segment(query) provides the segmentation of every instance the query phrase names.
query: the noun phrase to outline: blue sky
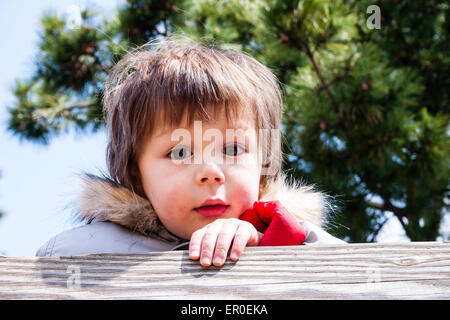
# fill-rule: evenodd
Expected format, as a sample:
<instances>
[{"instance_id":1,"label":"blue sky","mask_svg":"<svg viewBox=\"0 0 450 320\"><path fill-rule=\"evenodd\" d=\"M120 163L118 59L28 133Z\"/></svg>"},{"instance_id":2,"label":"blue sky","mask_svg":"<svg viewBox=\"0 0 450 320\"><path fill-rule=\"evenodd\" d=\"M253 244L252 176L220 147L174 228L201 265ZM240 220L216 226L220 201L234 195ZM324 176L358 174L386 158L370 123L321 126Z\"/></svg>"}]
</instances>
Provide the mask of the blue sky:
<instances>
[{"instance_id":1,"label":"blue sky","mask_svg":"<svg viewBox=\"0 0 450 320\"><path fill-rule=\"evenodd\" d=\"M0 208L5 214L0 220L0 254L15 256L33 256L38 248L52 236L72 227L70 216L72 209L68 206L78 191L78 180L76 174L82 170L98 172L98 168L105 170L106 135L103 131L93 134L76 134L73 129L53 139L48 146L37 145L26 141L19 142L19 138L6 130L8 115L6 107L12 106L14 101L11 89L15 79L29 77L33 70L33 59L37 51L39 24L39 20L45 10L52 9L61 14L65 14L71 5L88 6L102 9L102 13L108 15L121 1L97 1L93 2L72 0L56 1L43 0L35 1L10 1L0 0L0 30L2 42L0 55L0 169L2 177L0 179Z\"/></svg>"},{"instance_id":2,"label":"blue sky","mask_svg":"<svg viewBox=\"0 0 450 320\"><path fill-rule=\"evenodd\" d=\"M13 105L14 100L10 91L15 79L29 77L33 70L33 59L37 51L39 24L39 20L44 11L51 9L63 15L73 5L100 9L105 16L109 15L121 1L78 1L74 0L52 1L48 0L32 1L12 1L0 0L0 38L2 42L0 58L0 169L2 176L0 180L0 209L7 214L0 219L0 254L12 256L33 256L38 248L51 237L74 226L70 218L71 209L69 205L79 191L79 182L76 174L82 170L96 173L100 169L105 170L105 153L107 138L104 131L93 134L77 134L72 130L54 138L48 146L37 145L26 141L20 142L18 138L6 130L8 115L5 107ZM394 242L407 241L399 223L394 216L384 227L377 239L380 242Z\"/></svg>"}]
</instances>

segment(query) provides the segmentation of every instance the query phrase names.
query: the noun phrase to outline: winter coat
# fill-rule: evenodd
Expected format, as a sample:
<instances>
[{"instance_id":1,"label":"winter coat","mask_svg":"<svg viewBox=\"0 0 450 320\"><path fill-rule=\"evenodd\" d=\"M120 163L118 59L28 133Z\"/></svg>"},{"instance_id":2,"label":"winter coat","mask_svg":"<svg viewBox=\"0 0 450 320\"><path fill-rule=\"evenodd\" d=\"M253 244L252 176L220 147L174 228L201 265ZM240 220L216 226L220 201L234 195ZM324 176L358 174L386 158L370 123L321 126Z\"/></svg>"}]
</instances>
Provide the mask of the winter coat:
<instances>
[{"instance_id":1,"label":"winter coat","mask_svg":"<svg viewBox=\"0 0 450 320\"><path fill-rule=\"evenodd\" d=\"M187 250L189 242L174 235L163 226L149 200L138 195L108 178L88 174L84 176L82 190L77 200L77 218L87 224L60 233L52 238L38 249L36 256L65 256L86 254L115 253L120 254L143 253L176 250ZM284 207L298 219L308 233L303 245L322 244L345 244L345 242L332 236L320 227L327 223L327 218L331 210L331 206L325 195L308 186L299 185L288 182L286 176L282 174L278 180L271 183L258 201L270 201L279 200Z\"/></svg>"}]
</instances>

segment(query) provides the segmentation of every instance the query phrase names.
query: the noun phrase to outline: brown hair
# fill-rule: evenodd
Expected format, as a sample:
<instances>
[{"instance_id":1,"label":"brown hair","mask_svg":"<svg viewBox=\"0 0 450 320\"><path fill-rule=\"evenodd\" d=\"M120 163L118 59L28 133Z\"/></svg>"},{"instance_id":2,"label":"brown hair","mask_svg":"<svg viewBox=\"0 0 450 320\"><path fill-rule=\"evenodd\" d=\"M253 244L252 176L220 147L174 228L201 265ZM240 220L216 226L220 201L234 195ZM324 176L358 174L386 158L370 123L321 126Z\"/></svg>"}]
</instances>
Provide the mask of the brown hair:
<instances>
[{"instance_id":1,"label":"brown hair","mask_svg":"<svg viewBox=\"0 0 450 320\"><path fill-rule=\"evenodd\" d=\"M207 46L186 38L172 37L167 38L149 43L130 52L115 65L110 73L110 78L105 87L103 102L110 142L107 147L107 165L111 179L145 198L137 161L142 143L152 135L155 125L159 119L171 127L179 125L186 111L189 126L197 118L205 120L212 119L206 109L212 105L215 116L219 111L224 109L228 123L239 116L247 113L255 116L255 129L267 129L272 131L266 137L263 161L267 166L265 172L271 173L260 176L260 197L272 181L277 179L281 171L282 155L280 134L273 135L273 128L278 132L282 114L282 99L278 80L268 68L243 52L231 49L221 50L213 46Z\"/></svg>"}]
</instances>

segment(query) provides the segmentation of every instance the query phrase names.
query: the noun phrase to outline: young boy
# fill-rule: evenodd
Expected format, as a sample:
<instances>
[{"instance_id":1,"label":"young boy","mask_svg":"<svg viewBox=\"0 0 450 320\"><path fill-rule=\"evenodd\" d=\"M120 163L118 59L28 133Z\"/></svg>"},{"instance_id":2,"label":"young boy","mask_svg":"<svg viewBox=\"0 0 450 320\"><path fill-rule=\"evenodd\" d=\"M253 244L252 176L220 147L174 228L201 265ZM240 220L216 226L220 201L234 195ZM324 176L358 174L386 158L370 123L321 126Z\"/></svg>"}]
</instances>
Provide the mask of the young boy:
<instances>
[{"instance_id":1,"label":"young boy","mask_svg":"<svg viewBox=\"0 0 450 320\"><path fill-rule=\"evenodd\" d=\"M89 174L84 177L84 187L78 202L78 213L87 225L58 234L37 251L38 256L102 253L138 253L189 248L190 259L200 259L201 266L223 265L229 252L231 260L238 260L246 246L327 243L345 243L319 228L325 221L329 206L325 196L309 187L289 184L281 170L282 159L280 125L282 113L282 97L277 80L269 69L244 53L233 50L220 50L189 41L170 38L153 44L152 50L141 48L128 54L113 69L104 92L104 107L109 135L107 154L109 176L97 177Z\"/></svg>"}]
</instances>

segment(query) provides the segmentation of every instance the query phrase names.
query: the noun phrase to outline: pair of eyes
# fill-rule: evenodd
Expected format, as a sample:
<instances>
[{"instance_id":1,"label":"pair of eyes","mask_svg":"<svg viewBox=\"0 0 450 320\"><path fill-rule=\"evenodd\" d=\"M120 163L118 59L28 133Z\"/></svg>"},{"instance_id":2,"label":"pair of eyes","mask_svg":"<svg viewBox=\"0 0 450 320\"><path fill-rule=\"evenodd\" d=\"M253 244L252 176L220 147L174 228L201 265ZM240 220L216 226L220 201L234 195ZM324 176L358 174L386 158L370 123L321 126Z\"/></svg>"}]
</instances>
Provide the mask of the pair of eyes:
<instances>
[{"instance_id":1,"label":"pair of eyes","mask_svg":"<svg viewBox=\"0 0 450 320\"><path fill-rule=\"evenodd\" d=\"M176 147L169 152L166 156L171 158L174 160L181 160L186 159L192 156L192 152L190 148L183 146L179 146L181 147ZM242 146L238 144L234 143L223 147L224 154L230 156L238 156L243 153L247 150ZM243 151L239 153L239 150Z\"/></svg>"}]
</instances>

